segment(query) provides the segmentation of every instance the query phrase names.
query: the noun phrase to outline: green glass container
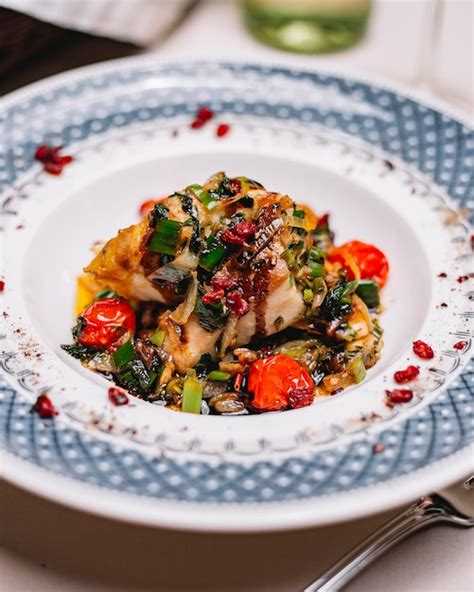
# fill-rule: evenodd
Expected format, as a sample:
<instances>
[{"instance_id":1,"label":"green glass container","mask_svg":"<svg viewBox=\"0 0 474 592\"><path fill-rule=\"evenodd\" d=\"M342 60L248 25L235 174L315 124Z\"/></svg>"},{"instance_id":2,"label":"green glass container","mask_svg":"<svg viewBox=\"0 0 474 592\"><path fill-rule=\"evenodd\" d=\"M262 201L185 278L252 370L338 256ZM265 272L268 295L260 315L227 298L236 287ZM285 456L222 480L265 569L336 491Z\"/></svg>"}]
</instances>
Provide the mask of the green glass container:
<instances>
[{"instance_id":1,"label":"green glass container","mask_svg":"<svg viewBox=\"0 0 474 592\"><path fill-rule=\"evenodd\" d=\"M347 48L359 41L364 36L371 9L371 0L243 0L244 17L247 27L255 37L264 43L285 50L303 53L325 53Z\"/></svg>"}]
</instances>

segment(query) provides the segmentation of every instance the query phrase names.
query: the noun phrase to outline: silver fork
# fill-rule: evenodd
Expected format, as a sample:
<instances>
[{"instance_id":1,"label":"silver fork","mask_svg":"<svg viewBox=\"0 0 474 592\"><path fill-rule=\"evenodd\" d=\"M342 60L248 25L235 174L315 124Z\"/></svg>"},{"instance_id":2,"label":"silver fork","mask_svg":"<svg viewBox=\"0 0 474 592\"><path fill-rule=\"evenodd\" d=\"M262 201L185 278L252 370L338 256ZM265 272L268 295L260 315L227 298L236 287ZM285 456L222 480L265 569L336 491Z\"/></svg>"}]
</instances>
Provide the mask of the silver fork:
<instances>
[{"instance_id":1,"label":"silver fork","mask_svg":"<svg viewBox=\"0 0 474 592\"><path fill-rule=\"evenodd\" d=\"M338 592L347 583L373 561L391 547L420 528L438 522L448 522L458 526L467 527L474 527L474 475L463 482L445 490L440 494L433 494L419 498L416 502L393 518L352 550L315 581L305 588L303 592Z\"/></svg>"}]
</instances>

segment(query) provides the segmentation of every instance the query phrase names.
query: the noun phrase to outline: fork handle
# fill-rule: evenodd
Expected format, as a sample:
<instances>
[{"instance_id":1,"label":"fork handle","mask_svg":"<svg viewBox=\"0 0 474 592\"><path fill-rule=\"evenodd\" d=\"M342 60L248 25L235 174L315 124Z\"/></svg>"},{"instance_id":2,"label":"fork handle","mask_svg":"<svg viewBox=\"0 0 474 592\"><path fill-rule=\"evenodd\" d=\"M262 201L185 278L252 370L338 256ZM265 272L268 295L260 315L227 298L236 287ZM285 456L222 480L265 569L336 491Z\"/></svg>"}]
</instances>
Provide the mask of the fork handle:
<instances>
[{"instance_id":1,"label":"fork handle","mask_svg":"<svg viewBox=\"0 0 474 592\"><path fill-rule=\"evenodd\" d=\"M369 564L391 547L415 531L430 523L445 519L446 515L442 508L438 507L430 496L423 497L393 518L352 550L315 581L305 588L303 592L338 592L349 581Z\"/></svg>"}]
</instances>

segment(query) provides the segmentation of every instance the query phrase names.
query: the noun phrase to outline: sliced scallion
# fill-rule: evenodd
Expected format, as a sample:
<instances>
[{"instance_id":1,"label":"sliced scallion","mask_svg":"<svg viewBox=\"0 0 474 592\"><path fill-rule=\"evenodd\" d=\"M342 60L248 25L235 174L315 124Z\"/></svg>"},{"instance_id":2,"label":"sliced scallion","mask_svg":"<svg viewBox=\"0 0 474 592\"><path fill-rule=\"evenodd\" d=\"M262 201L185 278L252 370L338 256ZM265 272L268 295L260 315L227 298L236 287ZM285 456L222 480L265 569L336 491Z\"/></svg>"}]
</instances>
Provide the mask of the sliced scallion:
<instances>
[{"instance_id":1,"label":"sliced scallion","mask_svg":"<svg viewBox=\"0 0 474 592\"><path fill-rule=\"evenodd\" d=\"M362 357L356 355L350 363L349 369L353 376L355 381L357 384L361 382L365 379L366 375L366 369Z\"/></svg>"},{"instance_id":2,"label":"sliced scallion","mask_svg":"<svg viewBox=\"0 0 474 592\"><path fill-rule=\"evenodd\" d=\"M148 338L153 344L159 347L162 347L164 342L165 336L165 331L161 329L159 329Z\"/></svg>"},{"instance_id":3,"label":"sliced scallion","mask_svg":"<svg viewBox=\"0 0 474 592\"><path fill-rule=\"evenodd\" d=\"M309 265L311 277L316 278L323 277L324 275L324 265L321 264L313 261L309 261L308 265Z\"/></svg>"},{"instance_id":4,"label":"sliced scallion","mask_svg":"<svg viewBox=\"0 0 474 592\"><path fill-rule=\"evenodd\" d=\"M185 380L183 385L182 396L182 411L189 413L199 414L201 409L201 405L203 389L202 383L192 374L189 374Z\"/></svg>"},{"instance_id":5,"label":"sliced scallion","mask_svg":"<svg viewBox=\"0 0 474 592\"><path fill-rule=\"evenodd\" d=\"M356 294L362 299L369 309L374 308L380 305L379 289L376 283L370 280L359 280L356 290Z\"/></svg>"},{"instance_id":6,"label":"sliced scallion","mask_svg":"<svg viewBox=\"0 0 474 592\"><path fill-rule=\"evenodd\" d=\"M113 353L113 358L114 364L118 369L122 368L126 365L137 358L134 346L131 340L129 340L123 345L119 348Z\"/></svg>"},{"instance_id":7,"label":"sliced scallion","mask_svg":"<svg viewBox=\"0 0 474 592\"><path fill-rule=\"evenodd\" d=\"M214 236L211 235L207 240L207 244L201 255L199 262L200 266L209 271L213 270L222 260L226 253L226 249L222 242Z\"/></svg>"},{"instance_id":8,"label":"sliced scallion","mask_svg":"<svg viewBox=\"0 0 474 592\"><path fill-rule=\"evenodd\" d=\"M186 190L197 199L204 205L209 209L215 208L216 203L212 196L201 186L197 184L189 185Z\"/></svg>"},{"instance_id":9,"label":"sliced scallion","mask_svg":"<svg viewBox=\"0 0 474 592\"><path fill-rule=\"evenodd\" d=\"M228 373L215 370L209 373L208 377L210 380L222 382L226 381L232 376Z\"/></svg>"},{"instance_id":10,"label":"sliced scallion","mask_svg":"<svg viewBox=\"0 0 474 592\"><path fill-rule=\"evenodd\" d=\"M311 303L314 297L314 293L312 289L306 288L303 292L303 298L306 304L307 303Z\"/></svg>"},{"instance_id":11,"label":"sliced scallion","mask_svg":"<svg viewBox=\"0 0 474 592\"><path fill-rule=\"evenodd\" d=\"M148 249L152 251L168 255L175 255L179 241L181 228L181 224L174 220L164 219L157 222L154 234L151 237L147 245Z\"/></svg>"}]
</instances>

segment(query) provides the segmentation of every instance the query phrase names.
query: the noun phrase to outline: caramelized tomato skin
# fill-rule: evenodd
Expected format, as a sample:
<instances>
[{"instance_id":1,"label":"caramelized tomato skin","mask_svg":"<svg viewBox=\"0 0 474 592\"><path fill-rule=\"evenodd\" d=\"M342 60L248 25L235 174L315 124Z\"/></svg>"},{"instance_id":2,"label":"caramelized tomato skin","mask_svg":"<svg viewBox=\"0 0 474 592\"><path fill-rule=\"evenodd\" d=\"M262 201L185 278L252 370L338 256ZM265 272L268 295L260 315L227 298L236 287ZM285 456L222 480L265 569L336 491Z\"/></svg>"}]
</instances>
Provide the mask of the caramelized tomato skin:
<instances>
[{"instance_id":1,"label":"caramelized tomato skin","mask_svg":"<svg viewBox=\"0 0 474 592\"><path fill-rule=\"evenodd\" d=\"M376 281L381 289L386 282L389 269L389 264L383 252L373 245L354 240L346 243L332 250L329 259L332 262L339 262L346 270L350 280L357 279L370 279Z\"/></svg>"},{"instance_id":2,"label":"caramelized tomato skin","mask_svg":"<svg viewBox=\"0 0 474 592\"><path fill-rule=\"evenodd\" d=\"M289 356L279 354L258 360L252 364L248 377L247 386L249 391L255 395L252 404L254 408L264 411L275 411L287 408L289 406L294 408L309 405L313 400L314 383L310 376L305 368Z\"/></svg>"},{"instance_id":3,"label":"caramelized tomato skin","mask_svg":"<svg viewBox=\"0 0 474 592\"><path fill-rule=\"evenodd\" d=\"M97 300L88 306L81 315L84 325L78 337L79 343L88 347L108 350L113 349L114 344L126 334L133 335L136 326L135 311L126 301L111 297Z\"/></svg>"}]
</instances>

